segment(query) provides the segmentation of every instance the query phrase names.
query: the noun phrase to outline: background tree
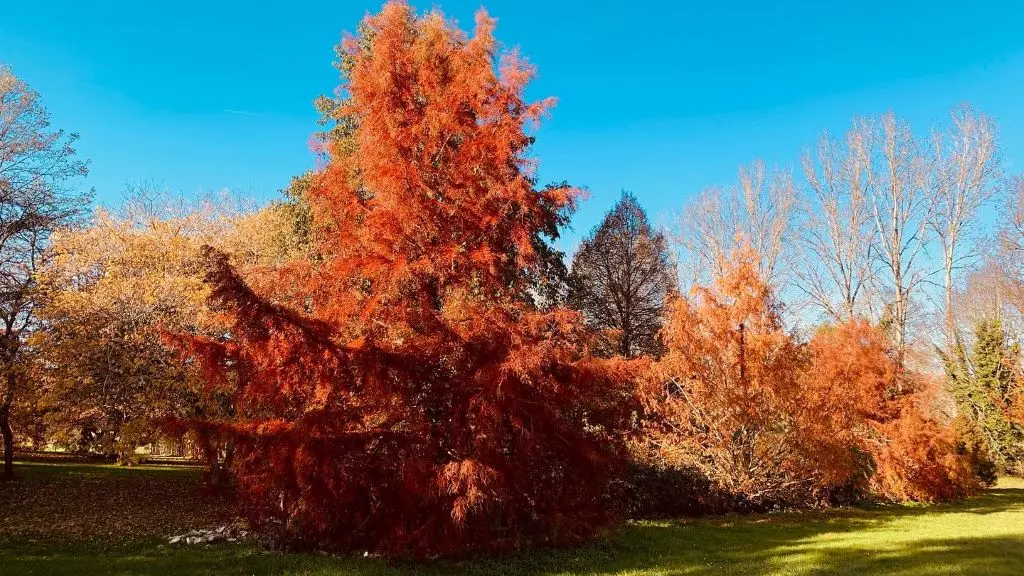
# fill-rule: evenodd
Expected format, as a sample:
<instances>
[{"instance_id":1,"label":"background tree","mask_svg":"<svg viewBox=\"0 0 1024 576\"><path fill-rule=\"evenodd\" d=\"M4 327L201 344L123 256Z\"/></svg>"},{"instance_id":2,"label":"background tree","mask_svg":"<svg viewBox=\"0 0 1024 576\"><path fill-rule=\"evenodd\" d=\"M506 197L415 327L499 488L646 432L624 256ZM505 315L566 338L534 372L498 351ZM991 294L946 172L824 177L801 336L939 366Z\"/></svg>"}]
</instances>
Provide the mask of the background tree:
<instances>
[{"instance_id":1,"label":"background tree","mask_svg":"<svg viewBox=\"0 0 1024 576\"><path fill-rule=\"evenodd\" d=\"M885 289L891 299L889 303L899 362L903 366L906 357L909 319L914 298L929 274L923 262L923 254L930 240L928 232L935 212L934 196L929 192L927 159L907 124L888 114L877 120L867 120L859 122L857 139L867 143L859 151L861 163L868 167L868 195L871 200L873 218L878 234L878 255L884 274Z\"/></svg>"},{"instance_id":2,"label":"background tree","mask_svg":"<svg viewBox=\"0 0 1024 576\"><path fill-rule=\"evenodd\" d=\"M1000 281L997 285L1001 290L994 294L1000 304L1010 306L1019 314L1024 312L1024 177L1016 176L1007 180L1005 205L1001 213L997 233L997 245L989 259Z\"/></svg>"},{"instance_id":3,"label":"background tree","mask_svg":"<svg viewBox=\"0 0 1024 576\"><path fill-rule=\"evenodd\" d=\"M934 137L934 157L930 183L934 196L935 208L930 224L939 240L942 256L945 331L947 347L954 345L955 317L953 306L955 271L963 259L962 248L973 225L978 210L997 193L1001 170L996 143L995 128L991 119L965 105L951 113L951 129L937 132Z\"/></svg>"},{"instance_id":4,"label":"background tree","mask_svg":"<svg viewBox=\"0 0 1024 576\"><path fill-rule=\"evenodd\" d=\"M118 215L99 210L87 226L55 234L47 263L39 272L40 302L39 317L45 329L33 339L42 391L39 408L44 409L50 441L74 449L118 456L122 462L134 461L136 447L153 442L161 433L161 420L223 413L223 398L216 403L204 402L202 381L163 344L162 331L212 335L224 331L206 304L210 291L205 283L201 247L213 243L229 253L238 267L254 273L257 266L271 266L300 252L292 218L282 205L274 204L257 211L249 211L245 204L225 194L192 202L146 188L133 189Z\"/></svg>"},{"instance_id":5,"label":"background tree","mask_svg":"<svg viewBox=\"0 0 1024 576\"><path fill-rule=\"evenodd\" d=\"M132 461L136 447L154 441L158 433L154 420L188 412L197 401L195 393L201 386L160 342L159 327L192 332L212 332L214 320L203 304L209 291L202 280L198 249L205 222L197 218L179 217L135 223L100 210L88 227L55 236L52 259L39 275L44 294L40 316L46 328L34 342L41 355L46 417L52 441L75 450L118 456L122 462Z\"/></svg>"},{"instance_id":6,"label":"background tree","mask_svg":"<svg viewBox=\"0 0 1024 576\"><path fill-rule=\"evenodd\" d=\"M1018 344L1012 343L999 318L989 318L978 322L974 329L974 344L969 354L964 348L963 342L958 338L954 355L946 357L946 368L949 388L955 398L960 415L966 420L971 432L979 437L988 457L995 463L1001 472L1019 472L1024 464L1024 429L1013 418L1015 403L1024 390L1020 378L1020 350Z\"/></svg>"},{"instance_id":7,"label":"background tree","mask_svg":"<svg viewBox=\"0 0 1024 576\"><path fill-rule=\"evenodd\" d=\"M706 190L694 201L687 205L678 220L677 242L683 255L681 264L685 265L684 276L687 281L708 283L723 271L721 267L731 253L739 247L739 237L750 243L759 257L757 273L775 284L786 284L789 278L788 267L792 245L784 240L790 233L796 206L796 194L791 175L784 171L776 171L766 176L763 162L758 161L740 169L738 186L725 189L713 188Z\"/></svg>"},{"instance_id":8,"label":"background tree","mask_svg":"<svg viewBox=\"0 0 1024 576\"><path fill-rule=\"evenodd\" d=\"M984 256L979 265L964 277L963 281L954 289L953 302L955 331L966 343L970 344L974 328L981 322L997 318L1009 334L1020 334L1024 329L1024 325L1016 295L1019 289L1013 273L1016 268L1013 254L998 248Z\"/></svg>"},{"instance_id":9,"label":"background tree","mask_svg":"<svg viewBox=\"0 0 1024 576\"><path fill-rule=\"evenodd\" d=\"M652 423L651 436L656 454L670 464L696 467L720 489L750 506L762 507L785 502L791 504L806 503L817 478L801 451L798 423L794 421L800 392L800 351L782 327L779 306L772 289L758 275L760 257L748 245L727 256L712 287L696 289L692 300L679 298L671 307L665 330L667 353L654 367L642 393Z\"/></svg>"},{"instance_id":10,"label":"background tree","mask_svg":"<svg viewBox=\"0 0 1024 576\"><path fill-rule=\"evenodd\" d=\"M898 368L896 352L883 333L860 318L821 329L803 346L782 328L779 305L772 288L756 275L758 257L748 246L733 254L712 287L698 288L690 300L679 299L672 305L665 330L667 354L654 365L642 388L650 441L655 457L674 465L699 469L716 487L735 498L739 506L761 508L782 504L803 505L873 494L891 500L936 500L961 497L978 485L968 459L958 453L949 428L926 415L924 387Z\"/></svg>"},{"instance_id":11,"label":"background tree","mask_svg":"<svg viewBox=\"0 0 1024 576\"><path fill-rule=\"evenodd\" d=\"M92 196L75 192L74 181L87 173L87 162L77 160L73 144L78 136L51 129L49 116L37 93L14 75L10 68L0 64L0 371L0 434L4 441L4 480L13 476L14 431L11 421L11 411L18 391L27 387L30 370L26 358L26 342L36 327L36 290L35 273L43 263L51 233L56 229L74 223Z\"/></svg>"},{"instance_id":12,"label":"background tree","mask_svg":"<svg viewBox=\"0 0 1024 576\"><path fill-rule=\"evenodd\" d=\"M829 491L843 499L868 497L893 501L937 501L958 499L973 493L979 488L976 453L962 450L953 427L934 412L935 395L939 390L935 379L900 368L893 340L880 329L859 318L819 329L807 345L808 355L802 377L802 391L797 421L801 423L802 438L810 443L805 447Z\"/></svg>"},{"instance_id":13,"label":"background tree","mask_svg":"<svg viewBox=\"0 0 1024 576\"><path fill-rule=\"evenodd\" d=\"M603 220L581 244L573 257L569 282L569 304L582 312L589 326L601 331L612 331L615 349L610 352L629 357L641 355L659 356L662 347L659 338L666 300L675 289L675 273L663 234L651 228L645 212L632 194L624 192L621 198Z\"/></svg>"},{"instance_id":14,"label":"background tree","mask_svg":"<svg viewBox=\"0 0 1024 576\"><path fill-rule=\"evenodd\" d=\"M1000 221L999 239L1005 249L1013 251L1024 251L1024 177L1018 176L1009 179L1007 189L1006 204L1003 217Z\"/></svg>"},{"instance_id":15,"label":"background tree","mask_svg":"<svg viewBox=\"0 0 1024 576\"><path fill-rule=\"evenodd\" d=\"M551 103L523 101L522 93L533 72L513 54L503 57L498 71L492 20L480 12L475 35L468 38L436 11L419 17L404 3L389 3L342 46L347 59L340 116L355 119L353 146L329 146L330 161L304 195L313 223L316 260L300 258L284 267L272 287L247 284L224 257L211 252L209 273L214 303L229 321L230 338L180 338L185 353L204 367L210 387L231 391L238 418L197 424L235 437L240 496L255 523L293 545L429 555L577 540L608 520L601 497L621 458L620 422L630 410L625 363L586 359L580 316L565 309L543 310L533 302L531 277L540 265L537 237L547 239L573 205L577 190L558 186L537 189L525 155L532 140L527 131Z\"/></svg>"},{"instance_id":16,"label":"background tree","mask_svg":"<svg viewBox=\"0 0 1024 576\"><path fill-rule=\"evenodd\" d=\"M810 191L801 204L802 223L799 227L803 255L797 268L798 286L832 322L845 322L865 312L863 303L875 274L875 244L878 232L872 220L871 201L868 192L870 166L864 152L867 134L855 127L846 134L845 142L837 142L824 133L819 140L815 154L806 153L803 160L804 174Z\"/></svg>"}]
</instances>

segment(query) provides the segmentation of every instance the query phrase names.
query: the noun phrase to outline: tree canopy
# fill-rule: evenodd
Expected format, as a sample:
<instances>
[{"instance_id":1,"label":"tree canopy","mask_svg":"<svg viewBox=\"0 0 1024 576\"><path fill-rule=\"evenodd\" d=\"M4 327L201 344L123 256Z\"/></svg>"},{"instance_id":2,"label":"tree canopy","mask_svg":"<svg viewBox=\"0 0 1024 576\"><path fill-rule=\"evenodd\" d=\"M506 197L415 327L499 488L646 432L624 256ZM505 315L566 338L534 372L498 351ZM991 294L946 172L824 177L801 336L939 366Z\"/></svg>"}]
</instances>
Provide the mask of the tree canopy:
<instances>
[{"instance_id":1,"label":"tree canopy","mask_svg":"<svg viewBox=\"0 0 1024 576\"><path fill-rule=\"evenodd\" d=\"M14 435L10 419L16 396L28 387L29 365L25 343L37 328L36 273L47 257L46 250L51 234L59 228L74 224L91 198L91 193L77 190L77 181L88 173L88 163L77 158L74 146L77 135L51 128L49 114L35 91L12 73L11 69L0 63L0 372L0 435L3 439L5 481L13 476Z\"/></svg>"}]
</instances>

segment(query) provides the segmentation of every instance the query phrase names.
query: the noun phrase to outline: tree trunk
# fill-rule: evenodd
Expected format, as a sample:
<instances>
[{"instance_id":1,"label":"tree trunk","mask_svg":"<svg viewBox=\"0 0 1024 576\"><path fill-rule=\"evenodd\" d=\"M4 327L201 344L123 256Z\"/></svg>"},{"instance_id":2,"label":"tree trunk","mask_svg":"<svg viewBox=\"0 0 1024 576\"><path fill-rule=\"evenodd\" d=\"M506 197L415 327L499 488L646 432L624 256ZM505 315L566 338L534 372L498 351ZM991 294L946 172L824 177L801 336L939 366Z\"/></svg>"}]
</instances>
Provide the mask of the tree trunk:
<instances>
[{"instance_id":1,"label":"tree trunk","mask_svg":"<svg viewBox=\"0 0 1024 576\"><path fill-rule=\"evenodd\" d=\"M13 466L14 444L14 436L10 421L17 380L15 369L19 340L11 338L12 332L8 322L3 340L3 378L4 382L3 395L0 399L0 435L3 439L4 467L2 481L12 480L14 475Z\"/></svg>"},{"instance_id":2,"label":"tree trunk","mask_svg":"<svg viewBox=\"0 0 1024 576\"><path fill-rule=\"evenodd\" d=\"M234 440L227 440L222 447L219 440L209 435L201 436L201 443L207 463L207 469L204 476L208 488L215 490L223 490L230 485L230 479L231 468L234 452Z\"/></svg>"},{"instance_id":3,"label":"tree trunk","mask_svg":"<svg viewBox=\"0 0 1024 576\"><path fill-rule=\"evenodd\" d=\"M953 306L952 263L948 256L944 269L945 305L945 326L947 350L952 350L954 345L954 341L955 323Z\"/></svg>"},{"instance_id":4,"label":"tree trunk","mask_svg":"<svg viewBox=\"0 0 1024 576\"><path fill-rule=\"evenodd\" d=\"M13 479L13 431L10 424L10 417L13 400L13 386L8 382L8 388L4 395L0 409L0 433L3 439L4 467L2 481L8 481Z\"/></svg>"}]
</instances>

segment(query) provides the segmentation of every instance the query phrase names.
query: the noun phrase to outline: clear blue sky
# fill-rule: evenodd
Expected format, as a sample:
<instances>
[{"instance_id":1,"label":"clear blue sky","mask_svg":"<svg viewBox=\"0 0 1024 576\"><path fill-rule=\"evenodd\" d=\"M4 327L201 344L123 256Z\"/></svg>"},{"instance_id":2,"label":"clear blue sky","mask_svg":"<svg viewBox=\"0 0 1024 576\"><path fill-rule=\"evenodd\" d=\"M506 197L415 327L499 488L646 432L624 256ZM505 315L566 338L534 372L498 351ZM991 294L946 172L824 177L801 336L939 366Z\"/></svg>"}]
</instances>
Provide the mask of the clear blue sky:
<instances>
[{"instance_id":1,"label":"clear blue sky","mask_svg":"<svg viewBox=\"0 0 1024 576\"><path fill-rule=\"evenodd\" d=\"M1024 169L1024 2L972 0L823 2L795 1L630 2L493 0L484 4L498 20L498 38L508 46L518 46L539 69L532 96L556 96L560 102L539 134L535 151L543 181L564 180L590 188L592 196L579 211L565 248L595 223L623 189L631 189L656 219L664 217L705 186L733 182L737 165L762 157L769 165L792 166L821 129L842 131L853 116L893 111L924 130L960 101L970 101L1000 122L1005 155L1011 168ZM313 161L307 146L316 118L310 101L336 85L332 46L368 12L380 4L348 0L327 2L181 0L173 2L40 0L35 2L6 2L0 14L0 57L41 93L58 126L81 133L79 152L92 160L91 184L102 203L115 204L127 182L154 181L188 194L227 187L268 199ZM438 5L468 28L479 2L447 1Z\"/></svg>"}]
</instances>

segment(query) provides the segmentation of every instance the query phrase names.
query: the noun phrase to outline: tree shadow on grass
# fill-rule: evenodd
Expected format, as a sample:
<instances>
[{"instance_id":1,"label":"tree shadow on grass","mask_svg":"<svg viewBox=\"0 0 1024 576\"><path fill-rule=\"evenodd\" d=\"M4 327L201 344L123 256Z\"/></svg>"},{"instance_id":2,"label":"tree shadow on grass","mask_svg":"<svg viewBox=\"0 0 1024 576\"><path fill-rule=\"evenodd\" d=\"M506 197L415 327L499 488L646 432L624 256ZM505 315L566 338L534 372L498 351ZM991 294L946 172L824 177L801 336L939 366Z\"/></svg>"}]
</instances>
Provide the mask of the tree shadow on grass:
<instances>
[{"instance_id":1,"label":"tree shadow on grass","mask_svg":"<svg viewBox=\"0 0 1024 576\"><path fill-rule=\"evenodd\" d=\"M32 574L195 575L201 574L402 576L407 575L501 575L534 576L579 574L583 576L646 575L784 574L794 576L821 574L868 576L878 574L902 574L936 576L951 574L1004 576L1024 574L1024 489L1003 488L960 503L926 507L889 506L756 516L726 516L693 521L631 524L581 548L517 553L502 558L414 564L390 563L375 559L329 557L271 552L244 545L220 545L207 548L158 548L159 541L139 542L111 548L69 543L55 548L48 544L17 543L9 547L0 543L0 572L6 575Z\"/></svg>"}]
</instances>

